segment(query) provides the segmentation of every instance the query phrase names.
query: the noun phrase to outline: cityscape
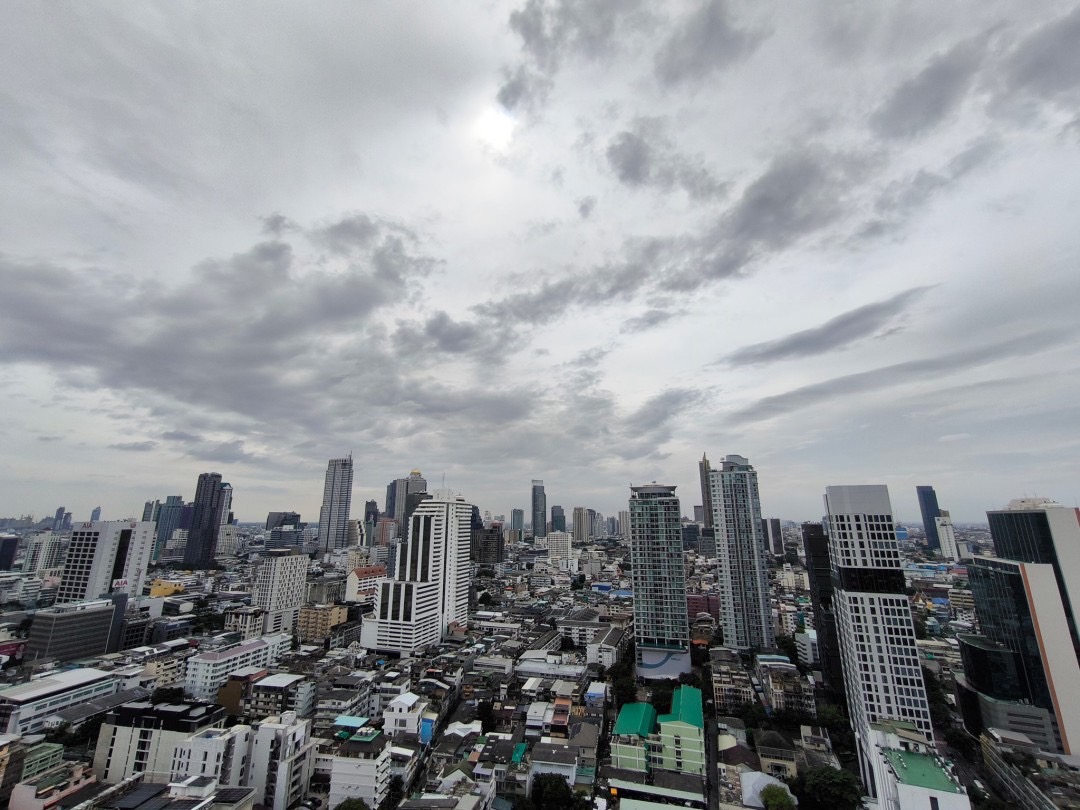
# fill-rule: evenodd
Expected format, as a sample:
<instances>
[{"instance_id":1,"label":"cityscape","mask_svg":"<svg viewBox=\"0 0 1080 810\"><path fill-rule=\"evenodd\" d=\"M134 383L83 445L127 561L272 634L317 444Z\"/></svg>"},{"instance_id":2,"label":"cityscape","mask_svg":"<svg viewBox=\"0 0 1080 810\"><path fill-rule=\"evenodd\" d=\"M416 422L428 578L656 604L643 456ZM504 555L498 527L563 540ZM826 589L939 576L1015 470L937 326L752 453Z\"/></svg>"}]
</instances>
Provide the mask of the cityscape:
<instances>
[{"instance_id":1,"label":"cityscape","mask_svg":"<svg viewBox=\"0 0 1080 810\"><path fill-rule=\"evenodd\" d=\"M162 493L128 515L54 513L0 519L2 786L0 798L12 808L173 806L294 808L469 809L574 806L642 810L676 804L702 810L741 807L889 807L1066 806L1080 790L1072 747L1080 736L1080 715L1070 691L1080 685L1080 639L1070 597L1080 571L1080 511L1041 497L1022 497L987 512L984 524L955 524L932 485L917 486L920 521L896 520L888 487L878 484L827 486L817 520L797 521L762 514L759 474L747 456L704 454L696 487L655 482L629 486L625 509L609 517L590 507L552 504L543 479L533 479L510 515L492 514L460 493L430 485L420 468L387 483L384 498L353 503L354 455L328 460L317 519L283 507L256 524L235 519L244 493L216 472L200 473L191 496Z\"/></svg>"},{"instance_id":2,"label":"cityscape","mask_svg":"<svg viewBox=\"0 0 1080 810\"><path fill-rule=\"evenodd\" d=\"M155 2L7 2L0 32L0 553L0 808L39 810L1080 810L1080 318L1080 6L1077 1L905 3L588 0Z\"/></svg>"}]
</instances>

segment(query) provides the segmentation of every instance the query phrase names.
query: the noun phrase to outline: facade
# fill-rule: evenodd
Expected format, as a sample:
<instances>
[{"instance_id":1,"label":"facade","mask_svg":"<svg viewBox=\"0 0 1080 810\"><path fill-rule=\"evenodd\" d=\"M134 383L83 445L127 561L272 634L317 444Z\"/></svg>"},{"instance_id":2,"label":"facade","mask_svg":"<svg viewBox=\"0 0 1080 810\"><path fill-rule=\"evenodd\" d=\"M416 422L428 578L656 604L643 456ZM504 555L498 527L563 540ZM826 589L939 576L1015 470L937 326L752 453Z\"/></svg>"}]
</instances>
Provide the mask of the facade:
<instances>
[{"instance_id":1,"label":"facade","mask_svg":"<svg viewBox=\"0 0 1080 810\"><path fill-rule=\"evenodd\" d=\"M180 704L153 704L146 702L124 704L108 712L100 729L94 755L94 772L101 781L116 784L138 773L144 773L148 782L167 782L172 776L174 748L202 729L222 727L226 716L225 709L218 705L200 703Z\"/></svg>"},{"instance_id":2,"label":"facade","mask_svg":"<svg viewBox=\"0 0 1080 810\"><path fill-rule=\"evenodd\" d=\"M935 491L932 486L925 485L916 487L916 492L919 504L928 549L936 550L940 548L940 541L936 523L936 519L941 516L941 512Z\"/></svg>"},{"instance_id":3,"label":"facade","mask_svg":"<svg viewBox=\"0 0 1080 810\"><path fill-rule=\"evenodd\" d=\"M398 527L404 526L407 507L407 498L409 494L427 492L427 483L419 469L413 469L408 478L395 479L387 488L387 516L393 518L396 522Z\"/></svg>"},{"instance_id":4,"label":"facade","mask_svg":"<svg viewBox=\"0 0 1080 810\"><path fill-rule=\"evenodd\" d=\"M330 786L328 806L333 808L350 798L361 798L371 807L378 807L389 790L391 757L390 742L387 736L378 730L366 727L351 728L348 739L336 745L326 754L320 755L320 759L326 759L330 778Z\"/></svg>"},{"instance_id":5,"label":"facade","mask_svg":"<svg viewBox=\"0 0 1080 810\"><path fill-rule=\"evenodd\" d=\"M243 713L250 718L262 718L290 713L300 717L306 717L312 714L315 706L316 688L314 681L302 675L287 673L279 673L258 678L251 683L249 692L242 702Z\"/></svg>"},{"instance_id":6,"label":"facade","mask_svg":"<svg viewBox=\"0 0 1080 810\"><path fill-rule=\"evenodd\" d=\"M63 576L57 591L57 603L72 602L94 599L114 593L141 596L143 583L153 553L155 524L151 522L121 521L106 521L80 524L73 530L66 557Z\"/></svg>"},{"instance_id":7,"label":"facade","mask_svg":"<svg viewBox=\"0 0 1080 810\"><path fill-rule=\"evenodd\" d=\"M162 551L175 530L180 528L181 520L185 504L181 495L166 496L166 501L158 508L158 515L156 523L153 561L157 562Z\"/></svg>"},{"instance_id":8,"label":"facade","mask_svg":"<svg viewBox=\"0 0 1080 810\"><path fill-rule=\"evenodd\" d=\"M532 516L532 534L534 538L545 537L547 533L546 518L547 513L546 496L543 481L535 478L532 482L531 496Z\"/></svg>"},{"instance_id":9,"label":"facade","mask_svg":"<svg viewBox=\"0 0 1080 810\"><path fill-rule=\"evenodd\" d=\"M387 573L385 564L372 565L355 567L349 572L346 583L345 596L345 602L374 605L380 581L385 577Z\"/></svg>"},{"instance_id":10,"label":"facade","mask_svg":"<svg viewBox=\"0 0 1080 810\"><path fill-rule=\"evenodd\" d=\"M64 543L60 535L49 531L33 535L29 539L22 569L23 575L35 575L48 570L62 566L65 555Z\"/></svg>"},{"instance_id":11,"label":"facade","mask_svg":"<svg viewBox=\"0 0 1080 810\"><path fill-rule=\"evenodd\" d=\"M502 523L496 522L474 534L476 546L473 556L474 561L482 565L496 565L505 561L505 540Z\"/></svg>"},{"instance_id":12,"label":"facade","mask_svg":"<svg viewBox=\"0 0 1080 810\"><path fill-rule=\"evenodd\" d=\"M782 556L784 553L784 542L780 519L776 518L762 518L762 535L765 545L767 551L776 556Z\"/></svg>"},{"instance_id":13,"label":"facade","mask_svg":"<svg viewBox=\"0 0 1080 810\"><path fill-rule=\"evenodd\" d=\"M184 685L185 692L198 700L211 701L215 699L218 691L226 682L230 673L246 667L265 667L277 661L291 646L291 636L283 633L265 636L222 649L198 654L188 659Z\"/></svg>"},{"instance_id":14,"label":"facade","mask_svg":"<svg viewBox=\"0 0 1080 810\"><path fill-rule=\"evenodd\" d=\"M317 741L311 735L311 720L301 719L293 712L286 712L280 715L267 716L253 728L251 748L249 786L256 789L256 803L268 810L286 810L297 805L306 795L314 768Z\"/></svg>"},{"instance_id":15,"label":"facade","mask_svg":"<svg viewBox=\"0 0 1080 810\"><path fill-rule=\"evenodd\" d=\"M591 538L591 527L588 520L588 510L584 507L574 507L572 514L572 537L580 543L587 543Z\"/></svg>"},{"instance_id":16,"label":"facade","mask_svg":"<svg viewBox=\"0 0 1080 810\"><path fill-rule=\"evenodd\" d=\"M243 785L248 784L252 730L250 725L236 725L229 728L209 728L201 731L176 744L173 755L171 781L179 781L193 776L212 778L224 785Z\"/></svg>"},{"instance_id":17,"label":"facade","mask_svg":"<svg viewBox=\"0 0 1080 810\"><path fill-rule=\"evenodd\" d=\"M34 613L24 658L29 661L46 661L51 659L63 662L107 653L113 627L116 607L110 599L71 603L40 610Z\"/></svg>"},{"instance_id":18,"label":"facade","mask_svg":"<svg viewBox=\"0 0 1080 810\"><path fill-rule=\"evenodd\" d=\"M218 535L223 518L228 515L223 510L224 484L220 473L201 473L198 479L190 526L188 532L183 561L186 566L198 569L213 568Z\"/></svg>"},{"instance_id":19,"label":"facade","mask_svg":"<svg viewBox=\"0 0 1080 810\"><path fill-rule=\"evenodd\" d=\"M353 478L353 461L351 455L343 458L329 460L325 478L322 504L320 512L319 529L319 543L324 552L328 552L348 546L348 528Z\"/></svg>"},{"instance_id":20,"label":"facade","mask_svg":"<svg viewBox=\"0 0 1080 810\"><path fill-rule=\"evenodd\" d=\"M567 526L565 512L561 505L553 505L551 508L551 527L553 531L566 532Z\"/></svg>"},{"instance_id":21,"label":"facade","mask_svg":"<svg viewBox=\"0 0 1080 810\"><path fill-rule=\"evenodd\" d=\"M344 605L306 605L300 608L297 630L301 642L320 642L330 636L332 628L348 620L348 608Z\"/></svg>"},{"instance_id":22,"label":"facade","mask_svg":"<svg viewBox=\"0 0 1080 810\"><path fill-rule=\"evenodd\" d=\"M823 681L826 689L835 702L843 702L844 680L835 612L833 608L833 582L829 551L829 540L821 523L803 523L801 528L809 588L814 619L814 628L818 634L817 643Z\"/></svg>"},{"instance_id":23,"label":"facade","mask_svg":"<svg viewBox=\"0 0 1080 810\"><path fill-rule=\"evenodd\" d=\"M763 535L757 474L746 458L729 454L718 468L711 468L708 473L718 562L717 585L721 605L720 624L723 629L725 646L742 650L771 648L776 644L770 610L766 548Z\"/></svg>"},{"instance_id":24,"label":"facade","mask_svg":"<svg viewBox=\"0 0 1080 810\"><path fill-rule=\"evenodd\" d=\"M909 721L932 742L929 707L923 682L910 605L907 599L888 490L884 485L828 486L824 499L829 522L829 553L834 584L832 603L835 613L849 713L855 734L863 781L874 797L879 796L872 780L875 758L871 726L883 720Z\"/></svg>"},{"instance_id":25,"label":"facade","mask_svg":"<svg viewBox=\"0 0 1080 810\"><path fill-rule=\"evenodd\" d=\"M524 510L516 508L511 510L511 524L512 540L519 543L523 539L524 525Z\"/></svg>"},{"instance_id":26,"label":"facade","mask_svg":"<svg viewBox=\"0 0 1080 810\"><path fill-rule=\"evenodd\" d=\"M83 668L63 671L23 684L13 686L0 690L0 728L6 733L23 735L43 732L46 727L45 720L65 708L114 694L120 690L120 678L112 673L90 668Z\"/></svg>"},{"instance_id":27,"label":"facade","mask_svg":"<svg viewBox=\"0 0 1080 810\"><path fill-rule=\"evenodd\" d=\"M658 732L650 741L650 762L652 767L686 775L704 777L706 772L706 761L702 696L701 691L694 687L683 685L674 690L672 697L671 713L658 716Z\"/></svg>"},{"instance_id":28,"label":"facade","mask_svg":"<svg viewBox=\"0 0 1080 810\"><path fill-rule=\"evenodd\" d=\"M713 511L711 481L711 466L705 453L699 463L699 475L702 499L702 516L704 528L713 528Z\"/></svg>"},{"instance_id":29,"label":"facade","mask_svg":"<svg viewBox=\"0 0 1080 810\"><path fill-rule=\"evenodd\" d=\"M294 550L269 550L258 565L252 602L252 606L265 610L264 633L294 632L300 609L306 599L306 577L310 559Z\"/></svg>"},{"instance_id":30,"label":"facade","mask_svg":"<svg viewBox=\"0 0 1080 810\"><path fill-rule=\"evenodd\" d=\"M549 532L546 538L548 546L548 561L550 566L561 571L574 571L571 540L571 535L564 531L553 530Z\"/></svg>"},{"instance_id":31,"label":"facade","mask_svg":"<svg viewBox=\"0 0 1080 810\"><path fill-rule=\"evenodd\" d=\"M647 703L627 703L621 708L614 727L610 744L612 766L617 769L646 773L649 768L649 757L646 743L656 726L657 714L652 705Z\"/></svg>"},{"instance_id":32,"label":"facade","mask_svg":"<svg viewBox=\"0 0 1080 810\"><path fill-rule=\"evenodd\" d=\"M459 495L443 492L419 504L411 517L408 537L398 546L394 577L380 582L375 610L364 619L361 644L370 649L411 653L440 642L450 624L466 624L469 598L472 506Z\"/></svg>"},{"instance_id":33,"label":"facade","mask_svg":"<svg viewBox=\"0 0 1080 810\"><path fill-rule=\"evenodd\" d=\"M629 502L635 639L636 643L636 672L640 678L673 678L690 671L690 642L682 545L680 504L674 486L652 484L632 488Z\"/></svg>"}]
</instances>

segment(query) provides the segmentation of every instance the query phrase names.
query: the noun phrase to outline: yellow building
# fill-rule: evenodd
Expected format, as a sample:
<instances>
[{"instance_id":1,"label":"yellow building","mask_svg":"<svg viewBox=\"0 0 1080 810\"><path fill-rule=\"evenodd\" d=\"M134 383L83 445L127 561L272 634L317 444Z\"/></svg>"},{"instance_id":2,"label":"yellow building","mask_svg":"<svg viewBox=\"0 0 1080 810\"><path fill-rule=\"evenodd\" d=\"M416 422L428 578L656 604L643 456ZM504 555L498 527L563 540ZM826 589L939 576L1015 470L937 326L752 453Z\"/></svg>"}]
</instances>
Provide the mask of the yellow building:
<instances>
[{"instance_id":1,"label":"yellow building","mask_svg":"<svg viewBox=\"0 0 1080 810\"><path fill-rule=\"evenodd\" d=\"M321 641L329 636L332 628L347 621L348 615L348 608L343 605L310 605L301 607L297 625L298 636L302 642L314 642Z\"/></svg>"}]
</instances>

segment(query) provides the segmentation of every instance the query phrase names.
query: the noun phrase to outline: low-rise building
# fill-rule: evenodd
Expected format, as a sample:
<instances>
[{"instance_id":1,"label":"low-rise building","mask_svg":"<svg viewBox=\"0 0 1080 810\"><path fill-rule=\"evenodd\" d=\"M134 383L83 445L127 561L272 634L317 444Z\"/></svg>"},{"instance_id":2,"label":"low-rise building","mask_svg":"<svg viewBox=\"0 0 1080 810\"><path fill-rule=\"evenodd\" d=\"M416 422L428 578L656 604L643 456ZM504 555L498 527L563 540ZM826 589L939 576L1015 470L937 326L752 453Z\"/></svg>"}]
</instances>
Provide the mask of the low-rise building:
<instances>
[{"instance_id":1,"label":"low-rise building","mask_svg":"<svg viewBox=\"0 0 1080 810\"><path fill-rule=\"evenodd\" d=\"M300 717L307 717L314 713L316 686L313 680L301 675L286 673L280 673L263 677L252 682L249 696L242 701L244 715L252 719L284 714L290 711Z\"/></svg>"},{"instance_id":2,"label":"low-rise building","mask_svg":"<svg viewBox=\"0 0 1080 810\"><path fill-rule=\"evenodd\" d=\"M67 707L116 693L120 688L120 679L112 673L92 668L82 668L53 673L24 684L13 686L0 690L0 729L11 734L28 734L44 731L46 718Z\"/></svg>"},{"instance_id":3,"label":"low-rise building","mask_svg":"<svg viewBox=\"0 0 1080 810\"><path fill-rule=\"evenodd\" d=\"M184 684L185 691L195 699L208 701L214 699L218 691L226 682L230 673L243 668L252 666L265 667L277 661L291 646L291 636L286 632L262 637L193 656L189 659Z\"/></svg>"},{"instance_id":4,"label":"low-rise building","mask_svg":"<svg viewBox=\"0 0 1080 810\"><path fill-rule=\"evenodd\" d=\"M348 618L348 608L343 605L306 605L300 608L297 628L301 642L320 642L330 636L332 628L345 622Z\"/></svg>"}]
</instances>

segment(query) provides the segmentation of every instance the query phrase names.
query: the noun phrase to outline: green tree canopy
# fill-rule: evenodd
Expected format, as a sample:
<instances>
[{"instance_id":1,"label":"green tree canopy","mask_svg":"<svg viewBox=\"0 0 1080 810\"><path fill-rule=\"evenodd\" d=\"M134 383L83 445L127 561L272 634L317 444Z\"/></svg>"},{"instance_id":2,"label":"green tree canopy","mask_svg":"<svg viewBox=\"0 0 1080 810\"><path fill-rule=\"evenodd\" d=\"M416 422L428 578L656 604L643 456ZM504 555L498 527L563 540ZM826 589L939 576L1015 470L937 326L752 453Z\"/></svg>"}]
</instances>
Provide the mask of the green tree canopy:
<instances>
[{"instance_id":1,"label":"green tree canopy","mask_svg":"<svg viewBox=\"0 0 1080 810\"><path fill-rule=\"evenodd\" d=\"M767 810L794 810L795 804L787 790L778 785L770 785L761 790L760 797L766 809Z\"/></svg>"},{"instance_id":2,"label":"green tree canopy","mask_svg":"<svg viewBox=\"0 0 1080 810\"><path fill-rule=\"evenodd\" d=\"M860 807L863 793L860 783L855 775L846 770L827 767L811 768L797 777L791 783L792 790L799 802L799 810L856 810Z\"/></svg>"},{"instance_id":3,"label":"green tree canopy","mask_svg":"<svg viewBox=\"0 0 1080 810\"><path fill-rule=\"evenodd\" d=\"M533 781L531 793L527 803L532 807L525 806L524 810L588 810L589 804L588 800L583 796L574 792L563 776L556 774L540 774Z\"/></svg>"},{"instance_id":4,"label":"green tree canopy","mask_svg":"<svg viewBox=\"0 0 1080 810\"><path fill-rule=\"evenodd\" d=\"M370 808L366 802L361 798L354 797L347 799L336 806L333 810L370 810Z\"/></svg>"}]
</instances>

